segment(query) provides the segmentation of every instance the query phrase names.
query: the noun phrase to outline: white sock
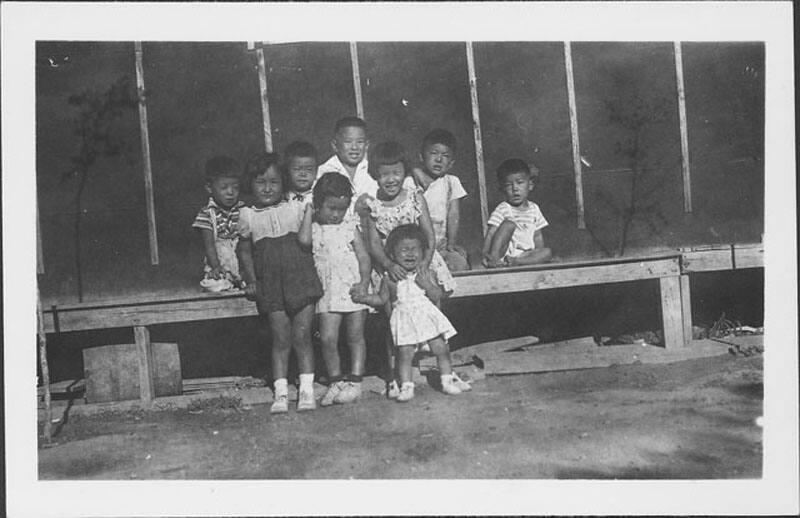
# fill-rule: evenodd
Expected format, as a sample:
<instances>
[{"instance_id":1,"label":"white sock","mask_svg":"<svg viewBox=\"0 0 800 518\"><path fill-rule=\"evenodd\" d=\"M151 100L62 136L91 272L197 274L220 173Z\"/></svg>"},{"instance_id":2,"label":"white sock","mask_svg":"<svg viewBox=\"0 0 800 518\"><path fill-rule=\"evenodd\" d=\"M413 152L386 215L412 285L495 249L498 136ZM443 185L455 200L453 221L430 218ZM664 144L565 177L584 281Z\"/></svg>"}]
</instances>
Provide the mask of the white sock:
<instances>
[{"instance_id":1,"label":"white sock","mask_svg":"<svg viewBox=\"0 0 800 518\"><path fill-rule=\"evenodd\" d=\"M450 374L443 374L441 375L441 379L442 385L444 385L449 384L453 382L453 377L452 373Z\"/></svg>"},{"instance_id":2,"label":"white sock","mask_svg":"<svg viewBox=\"0 0 800 518\"><path fill-rule=\"evenodd\" d=\"M300 381L300 390L304 391L308 390L309 391L313 391L314 373L305 373L299 375Z\"/></svg>"},{"instance_id":3,"label":"white sock","mask_svg":"<svg viewBox=\"0 0 800 518\"><path fill-rule=\"evenodd\" d=\"M279 378L274 381L274 389L275 395L288 395L288 382L286 378Z\"/></svg>"}]
</instances>

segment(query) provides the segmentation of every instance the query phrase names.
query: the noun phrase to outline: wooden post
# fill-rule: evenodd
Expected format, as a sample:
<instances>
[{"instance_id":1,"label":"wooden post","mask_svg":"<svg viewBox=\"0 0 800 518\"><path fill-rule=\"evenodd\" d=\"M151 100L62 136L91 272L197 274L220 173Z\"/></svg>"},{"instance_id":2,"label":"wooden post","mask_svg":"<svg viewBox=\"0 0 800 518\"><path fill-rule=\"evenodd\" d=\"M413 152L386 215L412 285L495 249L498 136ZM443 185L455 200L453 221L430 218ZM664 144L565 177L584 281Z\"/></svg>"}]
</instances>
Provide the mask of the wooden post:
<instances>
[{"instance_id":1,"label":"wooden post","mask_svg":"<svg viewBox=\"0 0 800 518\"><path fill-rule=\"evenodd\" d=\"M140 391L140 397L143 403L148 404L152 403L155 397L153 356L148 327L142 326L134 326L134 334L137 350L139 369Z\"/></svg>"},{"instance_id":2,"label":"wooden post","mask_svg":"<svg viewBox=\"0 0 800 518\"><path fill-rule=\"evenodd\" d=\"M577 113L571 47L571 43L565 40L564 44L565 66L567 84L572 150L577 212L577 227L580 229L586 229L585 221L582 176L582 170L579 139Z\"/></svg>"},{"instance_id":3,"label":"wooden post","mask_svg":"<svg viewBox=\"0 0 800 518\"><path fill-rule=\"evenodd\" d=\"M153 186L147 114L142 55L142 42L135 42L136 71L141 144L143 156L143 166L145 186L145 197L148 222L148 233L150 249L150 259L152 265L159 265L159 258L153 194Z\"/></svg>"},{"instance_id":4,"label":"wooden post","mask_svg":"<svg viewBox=\"0 0 800 518\"><path fill-rule=\"evenodd\" d=\"M679 274L674 276L663 277L659 278L663 331L663 335L665 348L670 349L679 348L684 346L684 334L681 289L681 283Z\"/></svg>"},{"instance_id":5,"label":"wooden post","mask_svg":"<svg viewBox=\"0 0 800 518\"><path fill-rule=\"evenodd\" d=\"M472 42L466 42L466 53L473 123L473 129L478 180L482 226L484 235L486 232L488 221L488 203L482 140L478 99L476 75Z\"/></svg>"},{"instance_id":6,"label":"wooden post","mask_svg":"<svg viewBox=\"0 0 800 518\"><path fill-rule=\"evenodd\" d=\"M681 43L677 41L674 44L674 50L678 99L679 120L681 140L682 173L683 181L684 203L684 211L688 213L692 212L690 169L688 143L688 136L684 82Z\"/></svg>"},{"instance_id":7,"label":"wooden post","mask_svg":"<svg viewBox=\"0 0 800 518\"><path fill-rule=\"evenodd\" d=\"M37 258L37 274L44 274L45 272L43 257L41 231L39 211L38 202L36 204L36 242L37 250L36 248Z\"/></svg>"},{"instance_id":8,"label":"wooden post","mask_svg":"<svg viewBox=\"0 0 800 518\"><path fill-rule=\"evenodd\" d=\"M356 42L349 42L352 71L354 91L356 106L356 113L359 118L364 119L364 112L360 76L359 62Z\"/></svg>"},{"instance_id":9,"label":"wooden post","mask_svg":"<svg viewBox=\"0 0 800 518\"><path fill-rule=\"evenodd\" d=\"M257 57L261 104L262 110L264 139L266 152L271 153L273 150L273 145L271 129L271 123L268 97L266 67L263 48L259 47L256 51Z\"/></svg>"},{"instance_id":10,"label":"wooden post","mask_svg":"<svg viewBox=\"0 0 800 518\"><path fill-rule=\"evenodd\" d=\"M47 358L47 353L46 334L44 328L44 320L40 294L37 286L37 310L38 330L37 334L39 345L40 366L42 374L42 382L44 389L45 415L45 421L43 424L45 437L48 443L51 441L52 435L51 429L52 419L50 384L49 370Z\"/></svg>"},{"instance_id":11,"label":"wooden post","mask_svg":"<svg viewBox=\"0 0 800 518\"><path fill-rule=\"evenodd\" d=\"M692 329L692 312L690 290L690 278L688 274L682 274L680 277L680 282L681 302L682 314L683 330L684 344L688 345L691 344L693 338Z\"/></svg>"}]
</instances>

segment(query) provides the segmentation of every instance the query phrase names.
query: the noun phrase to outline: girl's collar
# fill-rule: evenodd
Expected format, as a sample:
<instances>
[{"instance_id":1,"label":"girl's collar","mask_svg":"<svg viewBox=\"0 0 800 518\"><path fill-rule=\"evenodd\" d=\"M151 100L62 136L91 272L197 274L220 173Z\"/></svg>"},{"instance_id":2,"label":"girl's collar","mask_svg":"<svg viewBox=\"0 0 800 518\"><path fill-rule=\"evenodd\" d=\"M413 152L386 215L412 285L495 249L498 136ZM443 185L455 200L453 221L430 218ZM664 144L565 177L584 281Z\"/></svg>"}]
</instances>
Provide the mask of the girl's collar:
<instances>
[{"instance_id":1,"label":"girl's collar","mask_svg":"<svg viewBox=\"0 0 800 518\"><path fill-rule=\"evenodd\" d=\"M287 200L283 199L282 198L279 202L273 205L263 206L265 207L259 207L253 204L249 207L255 211L263 211L271 209L276 208L287 203Z\"/></svg>"}]
</instances>

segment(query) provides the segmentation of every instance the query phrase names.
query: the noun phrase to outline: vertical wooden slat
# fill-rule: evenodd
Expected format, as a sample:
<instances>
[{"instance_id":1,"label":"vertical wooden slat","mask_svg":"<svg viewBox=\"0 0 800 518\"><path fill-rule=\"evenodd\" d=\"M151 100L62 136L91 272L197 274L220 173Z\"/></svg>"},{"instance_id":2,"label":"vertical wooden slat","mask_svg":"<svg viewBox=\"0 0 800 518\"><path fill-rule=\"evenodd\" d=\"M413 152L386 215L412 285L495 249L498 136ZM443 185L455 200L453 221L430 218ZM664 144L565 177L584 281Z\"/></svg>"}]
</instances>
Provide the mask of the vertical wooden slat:
<instances>
[{"instance_id":1,"label":"vertical wooden slat","mask_svg":"<svg viewBox=\"0 0 800 518\"><path fill-rule=\"evenodd\" d=\"M359 62L356 42L349 42L352 70L353 82L357 116L362 119L364 119L364 115L363 100L361 86Z\"/></svg>"},{"instance_id":2,"label":"vertical wooden slat","mask_svg":"<svg viewBox=\"0 0 800 518\"><path fill-rule=\"evenodd\" d=\"M484 161L478 97L476 75L472 42L466 42L466 53L472 113L476 163L478 179L482 226L484 235L485 234L488 222L488 203Z\"/></svg>"},{"instance_id":3,"label":"vertical wooden slat","mask_svg":"<svg viewBox=\"0 0 800 518\"><path fill-rule=\"evenodd\" d=\"M577 113L571 49L571 43L567 41L564 44L565 66L567 85L571 138L577 212L577 225L579 229L585 229L584 201L582 179L582 170L579 139Z\"/></svg>"},{"instance_id":4,"label":"vertical wooden slat","mask_svg":"<svg viewBox=\"0 0 800 518\"><path fill-rule=\"evenodd\" d=\"M144 83L142 42L135 42L136 74L141 142L143 157L143 167L145 186L145 197L148 222L148 233L150 249L150 259L152 265L159 265L159 257L153 191L153 185L149 139L145 87Z\"/></svg>"},{"instance_id":5,"label":"vertical wooden slat","mask_svg":"<svg viewBox=\"0 0 800 518\"><path fill-rule=\"evenodd\" d=\"M680 276L661 277L660 280L660 291L662 318L662 326L665 348L670 349L679 348L684 346L684 336L683 319Z\"/></svg>"},{"instance_id":6,"label":"vertical wooden slat","mask_svg":"<svg viewBox=\"0 0 800 518\"><path fill-rule=\"evenodd\" d=\"M684 344L690 344L692 340L692 313L690 287L690 278L688 274L682 274L680 277L680 284L681 300L682 314L683 328Z\"/></svg>"},{"instance_id":7,"label":"vertical wooden slat","mask_svg":"<svg viewBox=\"0 0 800 518\"><path fill-rule=\"evenodd\" d=\"M273 146L269 105L267 86L266 66L263 48L259 47L256 51L257 57L257 65L259 77L260 96L261 102L263 125L263 131L265 147L266 152L273 152Z\"/></svg>"},{"instance_id":8,"label":"vertical wooden slat","mask_svg":"<svg viewBox=\"0 0 800 518\"><path fill-rule=\"evenodd\" d=\"M692 213L692 204L689 153L688 144L688 132L686 112L686 106L684 82L681 43L676 41L674 44L674 50L678 99L679 120L681 140L682 173L683 181L684 203L684 211L688 213Z\"/></svg>"},{"instance_id":9,"label":"vertical wooden slat","mask_svg":"<svg viewBox=\"0 0 800 518\"><path fill-rule=\"evenodd\" d=\"M51 431L52 415L50 385L49 368L47 358L47 351L46 334L44 328L44 319L39 289L37 285L37 302L38 336L39 348L40 366L42 374L42 383L44 388L45 420L43 424L45 438L50 443L52 435Z\"/></svg>"},{"instance_id":10,"label":"vertical wooden slat","mask_svg":"<svg viewBox=\"0 0 800 518\"><path fill-rule=\"evenodd\" d=\"M36 239L37 267L37 274L44 274L45 272L43 257L42 241L41 232L39 209L37 201L36 206Z\"/></svg>"},{"instance_id":11,"label":"vertical wooden slat","mask_svg":"<svg viewBox=\"0 0 800 518\"><path fill-rule=\"evenodd\" d=\"M149 404L154 400L155 396L154 375L153 356L148 327L142 326L134 326L134 335L136 344L139 369L140 391L140 397L143 402Z\"/></svg>"}]
</instances>

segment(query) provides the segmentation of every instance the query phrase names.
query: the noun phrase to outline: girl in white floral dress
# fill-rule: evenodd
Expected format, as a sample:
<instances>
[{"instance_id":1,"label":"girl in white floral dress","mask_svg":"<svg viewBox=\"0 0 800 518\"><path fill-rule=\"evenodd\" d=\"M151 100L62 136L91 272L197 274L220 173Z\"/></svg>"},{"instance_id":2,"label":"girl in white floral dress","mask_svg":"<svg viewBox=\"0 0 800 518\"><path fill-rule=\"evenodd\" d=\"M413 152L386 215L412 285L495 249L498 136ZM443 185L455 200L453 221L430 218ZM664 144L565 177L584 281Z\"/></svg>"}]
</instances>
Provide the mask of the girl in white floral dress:
<instances>
[{"instance_id":1,"label":"girl in white floral dress","mask_svg":"<svg viewBox=\"0 0 800 518\"><path fill-rule=\"evenodd\" d=\"M317 303L316 308L321 338L322 351L328 374L329 388L319 403L323 406L353 402L360 397L366 352L364 326L368 306L353 301L353 295L367 292L370 280L370 259L355 218L347 215L353 194L353 190L346 176L336 173L327 173L318 179L313 189L312 200L314 205L308 204L298 238L301 244L312 247L313 259L324 293ZM338 350L339 331L343 320L346 326L351 365L349 374L343 377Z\"/></svg>"}]
</instances>

